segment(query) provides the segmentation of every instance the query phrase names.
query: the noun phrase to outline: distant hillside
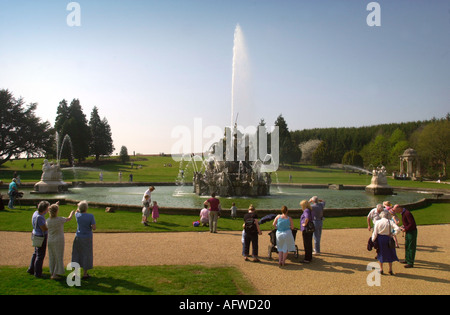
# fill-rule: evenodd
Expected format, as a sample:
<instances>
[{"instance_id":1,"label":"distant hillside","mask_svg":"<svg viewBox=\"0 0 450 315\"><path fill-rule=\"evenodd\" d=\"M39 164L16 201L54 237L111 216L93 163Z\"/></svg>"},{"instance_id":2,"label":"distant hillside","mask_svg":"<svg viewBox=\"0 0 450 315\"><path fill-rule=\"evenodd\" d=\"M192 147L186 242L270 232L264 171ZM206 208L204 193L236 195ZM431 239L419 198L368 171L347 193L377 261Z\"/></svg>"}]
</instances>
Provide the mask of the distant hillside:
<instances>
[{"instance_id":1,"label":"distant hillside","mask_svg":"<svg viewBox=\"0 0 450 315\"><path fill-rule=\"evenodd\" d=\"M328 148L331 160L334 163L341 163L343 157L346 152L353 150L357 152L361 152L361 150L378 136L382 135L388 138L397 130L402 131L408 140L415 131L431 122L430 120L426 121L408 122L375 125L371 126L357 127L325 128L320 128L292 131L291 136L295 144L299 145L304 142L315 139L326 141L328 144Z\"/></svg>"}]
</instances>

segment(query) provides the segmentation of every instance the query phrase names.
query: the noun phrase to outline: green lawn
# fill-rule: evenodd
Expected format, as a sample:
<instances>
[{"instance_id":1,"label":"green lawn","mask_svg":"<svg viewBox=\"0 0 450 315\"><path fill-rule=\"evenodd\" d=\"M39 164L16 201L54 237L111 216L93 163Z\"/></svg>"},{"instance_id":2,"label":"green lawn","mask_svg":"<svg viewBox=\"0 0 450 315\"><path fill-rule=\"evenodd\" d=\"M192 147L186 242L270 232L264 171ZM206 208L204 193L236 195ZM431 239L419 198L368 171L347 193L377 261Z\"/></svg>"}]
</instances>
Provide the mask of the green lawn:
<instances>
[{"instance_id":1,"label":"green lawn","mask_svg":"<svg viewBox=\"0 0 450 315\"><path fill-rule=\"evenodd\" d=\"M160 295L231 295L242 294L247 295L258 294L250 284L244 280L239 270L229 267L221 267L209 268L194 266L96 267L92 272L93 278L82 281L82 287L69 287L64 280L58 281L49 280L48 269L44 269L44 279L36 279L25 272L23 268L17 268L2 266L0 270L0 295L60 294L65 295L137 295L141 294ZM124 165L113 160L99 165L91 164L96 169L90 172L77 170L74 176L72 171L64 171L64 179L68 182L73 180L98 181L98 175L101 170L104 176L104 181L118 181L117 173L122 170L124 182L128 180L128 174L133 173L134 181L149 182L174 182L178 174L180 163L173 161L171 157L158 157L139 156L132 159L134 166L143 165L139 170L129 164ZM141 213L121 211L106 214L103 209L89 208L88 212L93 213L96 219L97 229L95 233L108 232L168 232L209 231L206 227L193 227L192 222L198 220L198 216L182 215L167 215L162 212L158 223L146 227L141 224ZM340 170L320 168L302 165L296 165L289 168L280 169L277 173L272 175L273 182L287 183L291 173L294 183L365 185L370 184L370 177ZM23 182L37 182L41 176L41 167L43 159L15 160L0 166L0 179L9 184L14 170L18 172ZM31 217L36 208L27 206L20 206L16 209L0 211L0 231L31 232ZM425 208L412 211L418 225L433 224L450 224L450 204L434 204ZM324 229L359 228L367 228L366 216L350 217L325 218ZM396 186L420 188L449 189L449 185L443 184L389 180L389 185ZM242 219L220 218L218 225L219 231L242 231ZM64 205L60 207L60 216L67 216L76 206ZM65 225L65 232L75 232L77 221L73 220ZM261 228L268 231L272 228L271 223L264 223ZM185 176L189 177L193 169L191 165L186 168ZM298 229L299 225L298 219L293 221ZM30 169L33 162L35 169ZM188 165L184 162L183 169ZM173 167L167 167L170 162Z\"/></svg>"},{"instance_id":2,"label":"green lawn","mask_svg":"<svg viewBox=\"0 0 450 315\"><path fill-rule=\"evenodd\" d=\"M86 161L81 169L69 170L63 170L64 181L70 182L74 180L87 181L99 181L99 172L103 173L104 182L118 182L118 171L123 172L123 181L128 181L130 174L133 174L133 181L138 182L175 182L181 166L185 171L185 178L192 178L193 168L192 163L174 161L171 156L141 156L132 156L130 162L123 164L115 157L105 158L97 165L91 157ZM370 184L371 176L348 172L338 169L322 168L310 165L305 165L295 164L284 167L280 167L278 171L272 175L272 183L289 183L289 174L292 174L292 183L331 184L358 185L366 185ZM10 182L15 170L20 175L23 182L35 182L39 181L42 174L42 170L43 158L27 160L26 159L12 160L0 166L0 180L6 183ZM444 189L450 190L450 185L446 184L440 184L433 182L423 182L401 181L388 178L388 183L394 187L406 187L421 188ZM197 168L201 168L201 163L197 161ZM90 167L93 171L86 171L86 167ZM32 163L34 163L34 169L30 168ZM133 168L130 167L133 162Z\"/></svg>"},{"instance_id":3,"label":"green lawn","mask_svg":"<svg viewBox=\"0 0 450 315\"><path fill-rule=\"evenodd\" d=\"M60 280L50 280L48 267L43 269L43 278L38 279L25 272L25 268L11 267L0 267L0 295L252 295L256 293L253 287L245 280L237 269L232 267L177 266L140 266L136 267L95 267L90 273L92 278L85 280L81 280L81 286L68 286L65 277ZM71 273L67 270L66 277Z\"/></svg>"},{"instance_id":4,"label":"green lawn","mask_svg":"<svg viewBox=\"0 0 450 315\"><path fill-rule=\"evenodd\" d=\"M50 280L48 268L44 268L44 279L36 279L25 272L25 268L0 266L0 295L43 295L47 294L76 295L143 295L247 295L258 294L255 290L244 278L239 270L231 267L221 267L207 268L203 266L155 266L133 267L126 266L116 267L95 267L91 272L92 278L81 281L81 287L69 287L66 283L65 278L59 281ZM95 216L98 229L95 233L104 232L163 232L208 231L205 227L193 228L192 223L197 217L177 215L161 215L160 220L157 224L151 223L149 227L144 227L140 222L140 214L129 212L105 213L103 209L89 209ZM35 209L28 207L20 207L15 210L0 211L0 231L21 231L30 232L31 215ZM418 225L431 224L450 224L450 204L434 204L425 208L412 211ZM325 218L324 229L353 228L366 228L366 216L354 217ZM219 231L228 230L242 231L242 219L236 219L220 218L219 223ZM65 232L74 232L77 221L73 220L65 225ZM74 207L65 205L60 208L61 216L67 216ZM263 231L272 229L270 222L262 225ZM299 221L295 220L295 226L299 228ZM67 271L66 276L71 272Z\"/></svg>"},{"instance_id":5,"label":"green lawn","mask_svg":"<svg viewBox=\"0 0 450 315\"><path fill-rule=\"evenodd\" d=\"M161 214L158 223L150 223L148 227L141 224L141 214L136 212L120 211L113 213L105 213L104 209L99 209L91 208L87 211L94 214L97 225L97 229L95 233L102 232L168 232L209 231L208 227L193 227L192 222L198 220L198 216L184 215L171 215ZM35 209L34 207L22 206L14 210L10 210L0 211L0 231L11 231L30 232L31 217ZM413 211L414 216L418 224L422 225L439 224L446 224L450 223L450 204L441 203L443 204L434 204L425 208ZM347 217L325 218L324 225L324 229L359 228L363 228L367 226L365 216L351 216ZM220 218L218 225L219 230L224 231L242 231L242 219ZM76 209L76 206L66 205L60 207L60 216L68 217L71 210ZM76 232L76 220L75 219L65 224L65 232ZM267 222L260 227L264 230L268 230L272 229L271 223ZM299 228L299 221L297 218L294 222L295 227Z\"/></svg>"}]
</instances>

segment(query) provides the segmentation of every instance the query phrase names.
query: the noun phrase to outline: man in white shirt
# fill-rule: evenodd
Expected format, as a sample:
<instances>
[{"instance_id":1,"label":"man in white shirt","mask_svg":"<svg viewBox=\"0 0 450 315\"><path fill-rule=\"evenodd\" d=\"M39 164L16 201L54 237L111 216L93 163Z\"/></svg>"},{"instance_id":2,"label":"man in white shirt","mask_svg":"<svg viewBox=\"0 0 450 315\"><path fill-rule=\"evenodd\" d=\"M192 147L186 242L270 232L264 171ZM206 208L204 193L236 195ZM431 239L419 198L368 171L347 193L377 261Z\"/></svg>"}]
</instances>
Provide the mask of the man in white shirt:
<instances>
[{"instance_id":1,"label":"man in white shirt","mask_svg":"<svg viewBox=\"0 0 450 315\"><path fill-rule=\"evenodd\" d=\"M145 192L143 196L142 201L143 203L145 200L145 196L148 195L149 197L148 201L149 201L150 204L151 200L151 194L155 189L155 187L154 186L150 186Z\"/></svg>"},{"instance_id":2,"label":"man in white shirt","mask_svg":"<svg viewBox=\"0 0 450 315\"><path fill-rule=\"evenodd\" d=\"M371 231L372 228L370 224L370 222L371 220L374 226L379 219L380 221L380 213L381 215L382 211L385 211L382 204L378 204L377 206L370 211L367 217L368 230Z\"/></svg>"}]
</instances>

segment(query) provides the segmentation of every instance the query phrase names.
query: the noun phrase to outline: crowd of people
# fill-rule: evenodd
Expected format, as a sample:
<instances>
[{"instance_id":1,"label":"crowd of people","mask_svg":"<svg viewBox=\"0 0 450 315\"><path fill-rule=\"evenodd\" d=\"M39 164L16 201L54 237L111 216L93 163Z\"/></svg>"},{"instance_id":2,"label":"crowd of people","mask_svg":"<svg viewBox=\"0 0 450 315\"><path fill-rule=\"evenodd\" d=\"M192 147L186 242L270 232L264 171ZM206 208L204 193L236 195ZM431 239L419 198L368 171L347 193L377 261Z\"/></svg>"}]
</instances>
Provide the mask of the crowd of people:
<instances>
[{"instance_id":1,"label":"crowd of people","mask_svg":"<svg viewBox=\"0 0 450 315\"><path fill-rule=\"evenodd\" d=\"M67 218L58 216L59 208L59 203L51 205L46 201L41 201L33 214L31 222L33 229L33 245L35 249L27 272L37 277L42 277L42 266L48 247L50 275L52 279L58 279L65 274L64 261L64 224L70 221L75 217L77 222L77 228L72 247L72 253L71 262L78 263L84 272L83 278L90 278L88 271L93 268L93 231L97 228L94 216L87 212L88 206L86 201L79 202L77 210L73 210ZM380 273L384 275L384 263L388 263L389 269L388 274L393 274L392 262L399 261L395 249L399 247L396 236L401 232L405 233L405 268L412 268L414 264L417 241L417 227L413 216L410 211L398 205L393 206L387 201L373 208L367 216L367 227L372 233L368 243L368 250L376 249L376 258L380 265ZM321 255L321 240L324 216L325 201L314 196L308 200L303 200L299 203L302 213L300 219L300 231L302 236L304 252L304 257L301 262L307 264L311 262L314 255ZM288 253L296 251L295 238L297 230L287 207L283 206L279 214L268 216L276 233L276 250L278 254L278 263L280 267L285 266ZM253 262L259 262L258 237L262 234L256 208L250 204L247 213L243 216L242 251L245 261L249 260L251 246ZM204 203L200 213L200 219L198 223L209 228L210 233L217 233L218 219L222 210L220 201L214 193ZM152 221L156 223L159 217L159 208L157 202L152 200L152 193L156 188L151 185L142 197L142 224L147 225L151 213ZM229 212L232 219L237 219L237 209L234 202ZM403 226L399 226L398 214L402 217ZM49 219L44 218L49 212Z\"/></svg>"},{"instance_id":2,"label":"crowd of people","mask_svg":"<svg viewBox=\"0 0 450 315\"><path fill-rule=\"evenodd\" d=\"M393 262L399 261L395 250L399 247L397 236L402 231L405 235L405 260L401 261L405 268L414 268L414 263L417 244L417 226L414 218L410 211L398 205L393 206L389 201L385 201L383 204L379 204L368 213L367 220L368 230L373 232L369 240L368 249L375 248L377 254L375 258L379 261L380 267L380 273L384 275L384 263L388 263L389 269L388 273L393 275ZM401 215L403 225L399 227L399 222L398 214Z\"/></svg>"},{"instance_id":3,"label":"crowd of people","mask_svg":"<svg viewBox=\"0 0 450 315\"><path fill-rule=\"evenodd\" d=\"M323 212L325 204L324 200L319 200L316 195L309 200L303 200L299 203L302 210L302 214L300 218L300 230L302 235L305 254L302 263L310 263L312 260L312 254L320 255L320 245L323 223ZM288 208L282 205L281 213L275 217L272 224L276 231L276 247L279 259L279 267L286 266L286 259L289 252L296 251L295 246L294 230L296 231L293 220L288 214ZM254 208L251 204L246 215L244 215L243 234L242 240L243 244L243 255L245 260L248 260L250 245L252 243L252 256L254 262L259 262L258 253L258 235L262 234L259 225L258 217ZM314 241L314 250L313 247L313 239Z\"/></svg>"},{"instance_id":4,"label":"crowd of people","mask_svg":"<svg viewBox=\"0 0 450 315\"><path fill-rule=\"evenodd\" d=\"M311 262L313 253L316 255L320 255L320 243L322 232L324 218L323 213L325 205L325 201L319 199L316 195L309 200L303 200L299 203L302 209L302 215L300 219L300 230L302 233L305 252L305 256L302 262L307 263ZM292 230L294 230L294 224L292 218L288 216L288 208L284 205L281 210L281 214L275 217L273 221L273 225L276 230L276 238L277 250L279 254L279 266L285 266L288 253L295 250L295 242ZM245 260L249 261L250 245L252 249L253 262L259 262L258 253L258 236L262 234L259 224L258 217L256 210L253 205L249 205L248 212L244 216L242 236L242 254ZM200 217L197 225L209 226L210 233L217 233L217 224L221 209L220 201L213 192L210 198L205 201L203 207L200 211ZM230 217L235 220L237 216L237 207L233 201L230 211Z\"/></svg>"},{"instance_id":5,"label":"crowd of people","mask_svg":"<svg viewBox=\"0 0 450 315\"><path fill-rule=\"evenodd\" d=\"M39 278L42 277L43 262L48 248L49 260L49 266L51 279L58 279L65 274L64 261L64 250L65 246L64 229L64 224L72 220L74 215L77 222L77 228L73 242L71 262L78 263L83 270L83 279L90 278L88 271L93 268L93 232L96 228L96 224L94 216L87 212L88 208L88 204L85 200L77 204L77 209L72 211L67 218L58 216L59 208L59 203L51 205L46 201L41 201L38 205L37 211L34 212L31 221L33 228L32 235L35 248L27 272L32 275ZM49 213L49 219L45 219L46 213Z\"/></svg>"},{"instance_id":6,"label":"crowd of people","mask_svg":"<svg viewBox=\"0 0 450 315\"><path fill-rule=\"evenodd\" d=\"M383 203L379 204L368 213L367 218L368 230L373 232L369 240L372 247L376 248L377 254L375 258L380 262L380 274L384 274L384 262L389 264L389 274L393 275L392 262L399 261L395 249L400 247L396 235L402 231L405 235L405 258L402 262L405 268L413 268L417 243L417 226L413 216L410 211L398 205L393 206L388 200ZM321 240L324 216L325 201L314 196L307 200L301 200L300 205L302 212L300 219L300 229L303 241L304 257L301 262L306 264L311 262L314 255L321 255ZM294 225L293 220L288 214L288 207L283 206L280 214L274 217L273 226L276 230L276 244L279 260L279 266L285 266L288 253L295 251ZM262 234L256 211L253 205L250 205L243 219L242 246L242 251L245 261L249 261L250 248L251 244L253 261L259 263L258 252L258 236ZM211 233L217 233L217 219L220 213L220 200L213 194L211 198L204 202L204 207L200 213L200 221L203 226L209 225ZM232 219L236 218L236 207L234 202L229 213ZM403 225L399 226L398 213L402 218Z\"/></svg>"}]
</instances>

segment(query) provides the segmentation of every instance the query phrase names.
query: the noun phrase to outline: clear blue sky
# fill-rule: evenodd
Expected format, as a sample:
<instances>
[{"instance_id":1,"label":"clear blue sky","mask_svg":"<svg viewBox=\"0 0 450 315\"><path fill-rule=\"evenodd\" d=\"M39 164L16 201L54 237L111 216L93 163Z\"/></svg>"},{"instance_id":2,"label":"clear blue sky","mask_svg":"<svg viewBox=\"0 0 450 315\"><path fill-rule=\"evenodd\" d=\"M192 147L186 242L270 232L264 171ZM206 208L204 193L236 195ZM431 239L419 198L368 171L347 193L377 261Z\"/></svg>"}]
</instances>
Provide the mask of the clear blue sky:
<instances>
[{"instance_id":1,"label":"clear blue sky","mask_svg":"<svg viewBox=\"0 0 450 315\"><path fill-rule=\"evenodd\" d=\"M203 128L209 125L224 126L230 123L231 83L234 29L239 22L246 39L251 70L250 92L255 126L261 117L271 126L281 113L292 130L326 127L348 127L439 118L450 112L450 0L377 1L381 7L381 27L369 27L366 22L368 0L291 0L178 0L77 1L81 7L81 27L69 27L66 22L68 1L0 0L0 88L7 88L17 97L22 96L27 103L38 102L37 115L54 124L58 102L78 98L88 119L93 106L97 106L101 116L107 118L111 126L116 151L124 144L130 152L143 153L170 152L175 139L171 139L171 132L176 126L185 125L193 130L195 118L203 118Z\"/></svg>"}]
</instances>

